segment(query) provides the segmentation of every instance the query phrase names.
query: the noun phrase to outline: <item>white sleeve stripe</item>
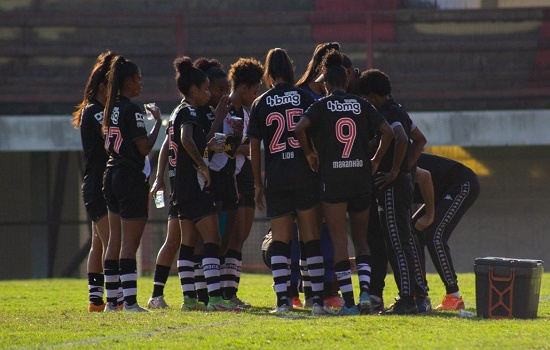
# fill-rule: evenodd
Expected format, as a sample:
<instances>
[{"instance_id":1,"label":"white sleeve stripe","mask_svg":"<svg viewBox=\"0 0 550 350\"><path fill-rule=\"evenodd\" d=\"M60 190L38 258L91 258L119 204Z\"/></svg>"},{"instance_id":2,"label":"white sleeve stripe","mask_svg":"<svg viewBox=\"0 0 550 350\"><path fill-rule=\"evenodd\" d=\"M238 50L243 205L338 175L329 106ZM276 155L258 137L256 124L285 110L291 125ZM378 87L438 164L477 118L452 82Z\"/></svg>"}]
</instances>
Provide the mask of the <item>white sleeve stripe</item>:
<instances>
[{"instance_id":1,"label":"white sleeve stripe","mask_svg":"<svg viewBox=\"0 0 550 350\"><path fill-rule=\"evenodd\" d=\"M392 129L398 126L402 126L402 125L399 121L395 121L397 122L394 122L390 125Z\"/></svg>"}]
</instances>

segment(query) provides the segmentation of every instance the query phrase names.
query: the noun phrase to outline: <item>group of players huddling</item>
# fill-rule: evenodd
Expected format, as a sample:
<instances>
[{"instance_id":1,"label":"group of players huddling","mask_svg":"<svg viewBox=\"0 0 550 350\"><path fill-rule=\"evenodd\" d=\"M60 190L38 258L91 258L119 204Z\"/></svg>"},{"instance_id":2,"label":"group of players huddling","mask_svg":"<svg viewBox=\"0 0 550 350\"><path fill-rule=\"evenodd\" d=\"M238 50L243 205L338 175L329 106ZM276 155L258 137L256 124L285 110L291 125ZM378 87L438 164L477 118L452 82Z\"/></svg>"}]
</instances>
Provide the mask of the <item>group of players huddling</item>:
<instances>
[{"instance_id":1,"label":"group of players huddling","mask_svg":"<svg viewBox=\"0 0 550 350\"><path fill-rule=\"evenodd\" d=\"M299 239L303 286L306 291L306 305L314 315L413 314L432 310L425 274L424 249L426 245L448 293L437 309L464 309L447 242L453 229L477 197L480 188L475 174L467 167L453 160L422 153L426 138L392 96L390 78L377 68L360 72L341 51L338 43L318 44L306 71L296 84L292 61L285 50L277 47L268 51L264 64L252 58L239 58L226 73L217 59L178 57L174 62L176 86L183 98L170 115L153 185L149 186L150 170L148 157L161 128L161 111L153 106L145 106L156 122L148 135L142 109L132 101L142 90L141 74L137 65L112 51L100 54L90 75L83 100L74 114L73 125L80 128L86 163L82 189L86 209L92 220L93 236L88 262L89 311L148 312L137 303L137 269L136 254L147 219L149 199L165 188L165 168L169 173L169 211L166 240L158 254L149 309L167 308L163 292L175 254L183 296L182 311L234 311L252 307L237 296L242 266L242 247L250 232L256 208L265 211L271 226L271 239L264 256L273 276L276 305L272 313L285 313L302 304L290 288L291 244ZM388 261L391 266L399 292L397 300L385 310L382 296ZM327 302L327 269L329 265L341 295L339 303ZM352 284L352 266L348 252L348 228L355 249L354 260L359 282L359 296L356 301ZM412 216L413 202L424 205ZM268 91L258 96L263 79ZM328 232L322 243L322 232Z\"/></svg>"}]
</instances>

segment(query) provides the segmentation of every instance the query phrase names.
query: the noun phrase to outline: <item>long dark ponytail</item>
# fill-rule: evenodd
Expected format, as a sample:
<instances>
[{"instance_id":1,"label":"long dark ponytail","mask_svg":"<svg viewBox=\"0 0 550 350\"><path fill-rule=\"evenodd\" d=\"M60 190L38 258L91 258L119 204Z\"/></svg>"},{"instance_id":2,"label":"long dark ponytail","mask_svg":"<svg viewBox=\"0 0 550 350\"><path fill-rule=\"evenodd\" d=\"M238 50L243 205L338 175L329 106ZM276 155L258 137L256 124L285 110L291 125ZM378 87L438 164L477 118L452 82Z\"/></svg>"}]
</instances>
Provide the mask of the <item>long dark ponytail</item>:
<instances>
[{"instance_id":1,"label":"long dark ponytail","mask_svg":"<svg viewBox=\"0 0 550 350\"><path fill-rule=\"evenodd\" d=\"M112 123L111 116L117 96L124 85L125 80L139 73L139 69L136 64L126 59L122 56L118 55L113 58L111 62L109 72L107 75L107 97L105 105L103 123L103 131L105 132Z\"/></svg>"},{"instance_id":2,"label":"long dark ponytail","mask_svg":"<svg viewBox=\"0 0 550 350\"><path fill-rule=\"evenodd\" d=\"M72 123L75 128L79 128L81 124L82 113L84 109L96 96L102 83L106 84L106 76L108 72L111 61L115 55L112 51L108 51L101 54L97 57L96 62L91 72L86 85L81 103L78 105L76 110L73 114Z\"/></svg>"}]
</instances>

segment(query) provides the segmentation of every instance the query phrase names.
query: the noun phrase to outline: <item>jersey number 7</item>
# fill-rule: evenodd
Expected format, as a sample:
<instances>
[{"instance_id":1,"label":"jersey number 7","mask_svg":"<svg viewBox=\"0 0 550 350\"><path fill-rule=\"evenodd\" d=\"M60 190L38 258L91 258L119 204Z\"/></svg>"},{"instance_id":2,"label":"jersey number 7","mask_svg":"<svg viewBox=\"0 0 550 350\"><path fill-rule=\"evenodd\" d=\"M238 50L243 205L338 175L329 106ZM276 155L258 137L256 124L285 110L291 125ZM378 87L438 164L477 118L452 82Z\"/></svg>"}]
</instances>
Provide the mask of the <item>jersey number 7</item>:
<instances>
[{"instance_id":1,"label":"jersey number 7","mask_svg":"<svg viewBox=\"0 0 550 350\"><path fill-rule=\"evenodd\" d=\"M122 135L120 131L119 127L117 127L111 126L113 127L109 127L106 137L105 142L105 149L110 152L114 152L118 154L122 143ZM111 150L111 145L113 146Z\"/></svg>"}]
</instances>

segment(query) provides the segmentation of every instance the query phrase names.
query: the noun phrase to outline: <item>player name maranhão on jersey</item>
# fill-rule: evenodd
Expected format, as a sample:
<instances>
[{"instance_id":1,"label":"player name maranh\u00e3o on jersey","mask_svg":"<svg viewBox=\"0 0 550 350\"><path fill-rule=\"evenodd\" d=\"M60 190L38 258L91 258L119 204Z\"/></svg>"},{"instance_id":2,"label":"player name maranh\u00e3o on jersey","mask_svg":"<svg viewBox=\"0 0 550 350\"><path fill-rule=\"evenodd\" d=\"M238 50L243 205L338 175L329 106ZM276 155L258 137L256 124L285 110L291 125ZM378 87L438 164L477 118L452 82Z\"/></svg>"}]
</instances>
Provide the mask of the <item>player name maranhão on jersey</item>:
<instances>
[{"instance_id":1,"label":"player name maranh\u00e3o on jersey","mask_svg":"<svg viewBox=\"0 0 550 350\"><path fill-rule=\"evenodd\" d=\"M301 105L300 104L300 96L298 92L299 91L286 91L282 96L280 95L267 96L266 101L267 104L271 107L277 106L285 104L291 104L295 106Z\"/></svg>"},{"instance_id":2,"label":"player name maranh\u00e3o on jersey","mask_svg":"<svg viewBox=\"0 0 550 350\"><path fill-rule=\"evenodd\" d=\"M346 168L362 168L364 165L364 161L361 159L357 159L353 160L333 161L333 169Z\"/></svg>"},{"instance_id":3,"label":"player name maranh\u00e3o on jersey","mask_svg":"<svg viewBox=\"0 0 550 350\"><path fill-rule=\"evenodd\" d=\"M361 106L359 102L355 99L345 99L343 103L339 101L331 100L327 101L327 109L333 112L346 112L350 111L357 115L361 114Z\"/></svg>"}]
</instances>

